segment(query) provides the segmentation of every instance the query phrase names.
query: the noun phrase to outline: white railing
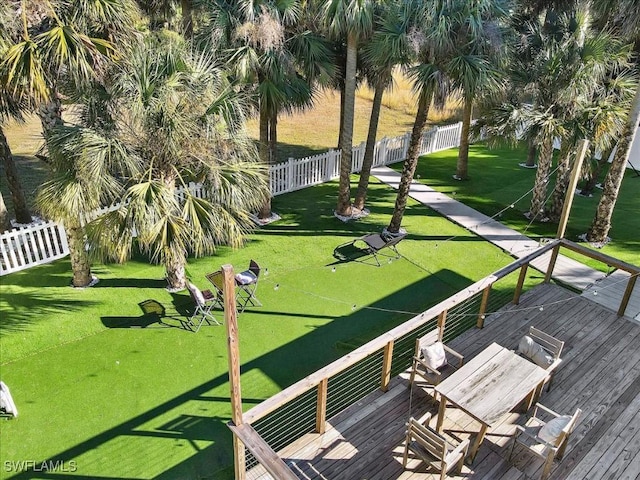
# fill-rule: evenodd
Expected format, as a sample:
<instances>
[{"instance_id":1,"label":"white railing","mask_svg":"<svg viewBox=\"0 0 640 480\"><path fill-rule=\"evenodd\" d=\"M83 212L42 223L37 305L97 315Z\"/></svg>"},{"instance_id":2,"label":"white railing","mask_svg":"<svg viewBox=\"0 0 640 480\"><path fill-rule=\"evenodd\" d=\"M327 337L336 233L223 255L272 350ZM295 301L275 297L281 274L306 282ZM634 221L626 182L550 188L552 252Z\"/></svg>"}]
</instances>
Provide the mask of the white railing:
<instances>
[{"instance_id":1,"label":"white railing","mask_svg":"<svg viewBox=\"0 0 640 480\"><path fill-rule=\"evenodd\" d=\"M44 222L10 231L0 234L0 276L46 263L65 256L69 254L66 234L62 225L55 222ZM299 159L290 158L288 161L271 166L269 174L271 192L273 196L298 190L338 178L341 154L339 150L330 150L320 154ZM433 128L423 133L420 151L421 155L459 146L461 123ZM410 140L410 133L393 138L384 138L377 142L374 151L374 167L396 163L405 160ZM365 142L353 148L352 159L352 173L361 171L365 150ZM96 210L86 217L87 222L109 211L117 209L118 204ZM203 185L193 183L188 186L195 196L204 196ZM184 190L179 188L177 195L181 198Z\"/></svg>"}]
</instances>

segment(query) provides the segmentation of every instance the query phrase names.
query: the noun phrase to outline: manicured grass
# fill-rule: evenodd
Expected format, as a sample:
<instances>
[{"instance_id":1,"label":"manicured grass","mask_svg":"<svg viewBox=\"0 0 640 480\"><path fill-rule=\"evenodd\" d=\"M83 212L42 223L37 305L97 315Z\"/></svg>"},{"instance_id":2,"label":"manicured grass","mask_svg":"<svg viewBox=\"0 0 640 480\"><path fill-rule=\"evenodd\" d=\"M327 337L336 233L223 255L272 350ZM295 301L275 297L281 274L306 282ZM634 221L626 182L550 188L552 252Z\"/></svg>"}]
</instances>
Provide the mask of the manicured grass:
<instances>
[{"instance_id":1,"label":"manicured grass","mask_svg":"<svg viewBox=\"0 0 640 480\"><path fill-rule=\"evenodd\" d=\"M171 294L164 289L162 268L137 259L124 265L96 265L94 270L101 280L97 287L81 290L70 289L69 263L65 260L3 277L0 308L2 312L1 363L2 380L9 384L21 414L17 419L1 423L0 462L63 460L67 469L73 464L84 478L233 478L231 436L225 424L230 417L225 326L203 326L197 334L182 328L190 303L186 292ZM204 275L228 263L243 270L254 257L264 269L257 293L264 307L248 309L238 317L244 405L245 410L381 332L396 325L511 261L504 253L414 202L409 202L404 225L411 234L397 247L404 257L378 267L360 262L336 263L331 251L338 245L364 233L381 230L389 221L396 193L374 181L369 198L372 214L358 223L343 224L332 216L337 190L335 182L276 198L273 206L283 219L256 232L243 250L221 248L215 257L189 260L188 273L199 287L208 287ZM143 314L139 304L152 298L166 309L161 319ZM0 477L9 478L14 474L3 469ZM15 478L32 478L29 473Z\"/></svg>"},{"instance_id":2,"label":"manicured grass","mask_svg":"<svg viewBox=\"0 0 640 480\"><path fill-rule=\"evenodd\" d=\"M554 223L531 222L522 214L530 208L531 194L524 195L533 187L536 170L523 168L517 165L527 159L524 147L514 148L506 146L492 149L480 144L471 146L469 164L469 181L460 182L453 179L451 174L455 173L458 150L452 149L421 157L416 172L416 179L440 191L448 194L467 205L490 216L503 212L499 218L502 223L534 239L555 238L558 225ZM637 195L640 179L632 170L628 169L615 207L610 234L612 241L599 251L631 263L640 264L640 204ZM596 189L594 196L590 198L575 196L565 236L570 240L578 242L578 236L586 232L591 223L598 203L600 190ZM594 268L603 268L602 263L589 261ZM555 175L550 180L548 195L552 190L555 180ZM586 257L577 256L581 261L586 262ZM393 168L400 169L402 164L397 164ZM600 179L604 178L606 172L602 172ZM562 251L570 256L575 254Z\"/></svg>"}]
</instances>

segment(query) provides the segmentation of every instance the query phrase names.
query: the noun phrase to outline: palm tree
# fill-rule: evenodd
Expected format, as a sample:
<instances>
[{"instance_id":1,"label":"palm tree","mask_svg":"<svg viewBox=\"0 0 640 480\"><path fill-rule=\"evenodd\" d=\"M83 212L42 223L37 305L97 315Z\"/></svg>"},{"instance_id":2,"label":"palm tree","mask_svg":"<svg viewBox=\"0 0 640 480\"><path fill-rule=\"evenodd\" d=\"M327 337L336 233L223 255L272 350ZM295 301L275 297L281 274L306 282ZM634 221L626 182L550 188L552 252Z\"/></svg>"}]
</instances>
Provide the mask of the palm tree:
<instances>
[{"instance_id":1,"label":"palm tree","mask_svg":"<svg viewBox=\"0 0 640 480\"><path fill-rule=\"evenodd\" d=\"M635 138L640 122L640 87L636 87L636 91L632 106L628 116L628 121L618 142L616 153L611 164L603 185L603 192L597 207L596 213L586 236L587 241L594 243L605 243L611 226L611 220L620 188L624 175L632 144Z\"/></svg>"},{"instance_id":2,"label":"palm tree","mask_svg":"<svg viewBox=\"0 0 640 480\"><path fill-rule=\"evenodd\" d=\"M51 130L48 147L49 155L49 166L52 171L51 177L39 188L36 201L43 215L64 224L69 246L70 258L73 275L72 285L76 287L85 287L92 284L94 280L91 270L91 263L86 247L85 228L84 224L91 212L114 201L122 191L122 186L118 180L119 176L130 176L135 169L135 165L127 164L126 147L116 139L105 137L87 128L65 125L59 125Z\"/></svg>"},{"instance_id":3,"label":"palm tree","mask_svg":"<svg viewBox=\"0 0 640 480\"><path fill-rule=\"evenodd\" d=\"M2 86L10 91L24 90L30 98L31 102L37 109L42 122L45 139L53 128L62 124L62 99L64 95L60 90L67 83L70 91L83 87L103 71L108 60L118 53L115 46L122 45L134 32L134 20L137 10L132 0L98 0L90 2L55 0L44 2L12 2L13 13L21 19L21 28L8 39L9 44L0 59L0 67L3 71Z\"/></svg>"},{"instance_id":4,"label":"palm tree","mask_svg":"<svg viewBox=\"0 0 640 480\"><path fill-rule=\"evenodd\" d=\"M631 52L629 45L607 32L594 31L591 27L591 20L588 14L578 15L576 33L572 36L575 40L564 44L563 76L569 79L566 91L558 100L562 102L566 125L567 135L563 140L563 151L573 150L581 138L589 138L594 146L600 150L608 148L612 145L612 139L620 134L624 123L625 111L619 107L630 100L629 96L624 97L625 75L618 81L614 78L630 67L629 63ZM567 157L561 154L556 182L548 215L553 221L560 219L569 180L570 162Z\"/></svg>"},{"instance_id":5,"label":"palm tree","mask_svg":"<svg viewBox=\"0 0 640 480\"><path fill-rule=\"evenodd\" d=\"M488 93L498 90L499 85L498 80L501 74L500 70L506 56L505 44L503 40L502 25L507 14L507 2L502 0L486 0L477 2L468 2L468 11L464 13L468 21L459 24L454 46L454 51L447 67L449 74L458 90L462 92L463 106L463 112L460 144L457 161L455 179L460 180L468 180L468 163L469 137L473 104L478 92L482 90Z\"/></svg>"},{"instance_id":6,"label":"palm tree","mask_svg":"<svg viewBox=\"0 0 640 480\"><path fill-rule=\"evenodd\" d=\"M306 27L308 13L302 7L301 2L251 4L239 2L231 6L221 2L212 5L216 8L208 11L209 19L199 36L209 39L224 39L224 48L231 52L228 63L235 75L250 88L256 92L256 101L259 112L259 154L262 163L267 166L277 162L277 120L280 112L310 107L315 80L322 77L328 78L331 74L330 50L326 41ZM268 219L271 215L271 200L269 196L259 211L259 219ZM206 48L217 48L209 41L205 41Z\"/></svg>"},{"instance_id":7,"label":"palm tree","mask_svg":"<svg viewBox=\"0 0 640 480\"><path fill-rule=\"evenodd\" d=\"M264 167L256 161L255 149L244 128L247 99L229 81L219 62L209 53L193 54L191 48L174 40L149 40L134 50L121 70L114 76L111 103L120 114L112 117L116 124L105 133L117 134L119 141L127 146L126 153L139 168L127 178L126 188L118 209L99 217L87 226L90 243L111 259L123 261L131 255L136 232L136 244L154 260L164 264L169 288L175 290L184 288L186 283L185 267L189 253L198 256L212 253L218 244L241 245L245 236L254 226L251 213L261 206L268 192ZM205 198L198 198L188 187L188 180L198 180L204 184Z\"/></svg>"},{"instance_id":8,"label":"palm tree","mask_svg":"<svg viewBox=\"0 0 640 480\"><path fill-rule=\"evenodd\" d=\"M410 10L405 8L399 3L382 4L377 14L378 21L371 39L363 48L363 56L367 65L367 81L374 90L374 95L362 167L360 172L358 185L353 205L359 211L364 210L371 169L373 164L378 124L384 92L393 85L393 70L398 65L406 65L409 61L409 37L407 29L410 19L404 17Z\"/></svg>"},{"instance_id":9,"label":"palm tree","mask_svg":"<svg viewBox=\"0 0 640 480\"><path fill-rule=\"evenodd\" d=\"M636 92L629 113L627 122L619 140L617 150L604 182L602 194L591 225L586 235L588 241L601 244L606 243L611 225L611 220L629 157L632 143L635 137L639 123L640 109L640 87L636 87ZM637 20L640 14L640 3L634 0L623 0L619 1L605 0L594 1L594 8L602 28L608 28L631 40L635 43L636 57L636 67L638 63L638 57L637 53L640 48L640 24Z\"/></svg>"},{"instance_id":10,"label":"palm tree","mask_svg":"<svg viewBox=\"0 0 640 480\"><path fill-rule=\"evenodd\" d=\"M430 105L436 93L435 99L442 99L451 92L461 79L451 76L462 73L459 44L460 39L481 43L489 41L486 37L491 31L481 28L483 23L490 22L494 13L500 12L501 1L493 2L468 2L463 0L449 1L442 0L415 6L414 22L410 27L416 51L416 63L409 71L418 100L418 108L411 135L407 156L405 160L393 214L387 230L391 233L399 232L408 197L409 189L416 168L422 135L426 123Z\"/></svg>"},{"instance_id":11,"label":"palm tree","mask_svg":"<svg viewBox=\"0 0 640 480\"><path fill-rule=\"evenodd\" d=\"M354 213L351 202L350 185L350 179L352 163L352 153L356 79L357 52L359 43L371 33L373 26L373 0L326 0L324 6L324 16L327 30L332 38L346 40L346 58L344 76L345 91L343 105L344 116L340 134L340 145L341 155L338 200L336 210L336 215L349 217Z\"/></svg>"}]
</instances>

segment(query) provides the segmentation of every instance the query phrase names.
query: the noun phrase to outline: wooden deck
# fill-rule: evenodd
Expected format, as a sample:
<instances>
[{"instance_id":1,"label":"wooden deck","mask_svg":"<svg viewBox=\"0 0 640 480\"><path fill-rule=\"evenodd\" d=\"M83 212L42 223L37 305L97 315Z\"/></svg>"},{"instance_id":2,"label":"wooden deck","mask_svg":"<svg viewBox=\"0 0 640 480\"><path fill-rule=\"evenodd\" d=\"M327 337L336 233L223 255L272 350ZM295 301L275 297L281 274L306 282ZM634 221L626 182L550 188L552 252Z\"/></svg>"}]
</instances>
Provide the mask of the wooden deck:
<instances>
[{"instance_id":1,"label":"wooden deck","mask_svg":"<svg viewBox=\"0 0 640 480\"><path fill-rule=\"evenodd\" d=\"M549 392L544 392L540 401L557 412L571 414L580 406L583 415L571 439L564 459L555 466L550 479L613 479L640 479L640 325L626 317L618 318L614 312L584 297L554 285L540 285L523 296L519 305L509 306L486 318L484 330L473 329L449 344L468 358L475 356L493 341L508 347L514 347L531 324L565 341L562 361ZM420 387L409 388L406 376L395 378L388 393L376 392L330 420L325 434L308 434L278 453L301 479L431 480L439 477L429 473L419 461L411 460L406 471L402 467L404 425L409 416L419 417L428 412L437 415L437 406ZM509 413L496 428L490 429L472 466L465 465L461 475L448 478L483 480L521 480L539 477L542 461L518 446L508 461L514 424L525 422L525 414ZM479 424L458 410L452 408L447 411L445 434L464 439L479 430ZM258 468L247 473L248 479L271 478Z\"/></svg>"}]
</instances>

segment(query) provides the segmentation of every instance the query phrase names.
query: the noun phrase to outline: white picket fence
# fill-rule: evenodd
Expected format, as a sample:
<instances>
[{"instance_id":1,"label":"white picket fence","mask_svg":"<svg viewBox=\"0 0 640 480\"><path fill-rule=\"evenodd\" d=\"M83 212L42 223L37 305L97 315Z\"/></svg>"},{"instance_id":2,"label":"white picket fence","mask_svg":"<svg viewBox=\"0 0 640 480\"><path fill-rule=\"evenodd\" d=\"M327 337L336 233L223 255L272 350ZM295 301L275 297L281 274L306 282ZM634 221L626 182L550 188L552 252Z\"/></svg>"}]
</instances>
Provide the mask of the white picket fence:
<instances>
[{"instance_id":1,"label":"white picket fence","mask_svg":"<svg viewBox=\"0 0 640 480\"><path fill-rule=\"evenodd\" d=\"M51 221L39 223L5 232L0 237L0 276L50 262L68 255L69 251L65 230L61 224ZM271 193L275 196L322 183L338 178L341 154L340 150L330 150L320 154L299 159L291 158L286 162L271 166L269 174ZM459 146L462 123L435 128L424 132L421 144L420 154L422 155ZM393 138L384 138L376 143L373 166L387 165L403 161L406 157L410 139L410 133ZM352 149L352 173L361 171L364 156L365 146L364 142ZM119 207L115 205L99 209L88 215L86 222ZM195 196L204 195L202 184L190 184L189 188ZM177 195L181 196L184 189L178 189Z\"/></svg>"}]
</instances>

